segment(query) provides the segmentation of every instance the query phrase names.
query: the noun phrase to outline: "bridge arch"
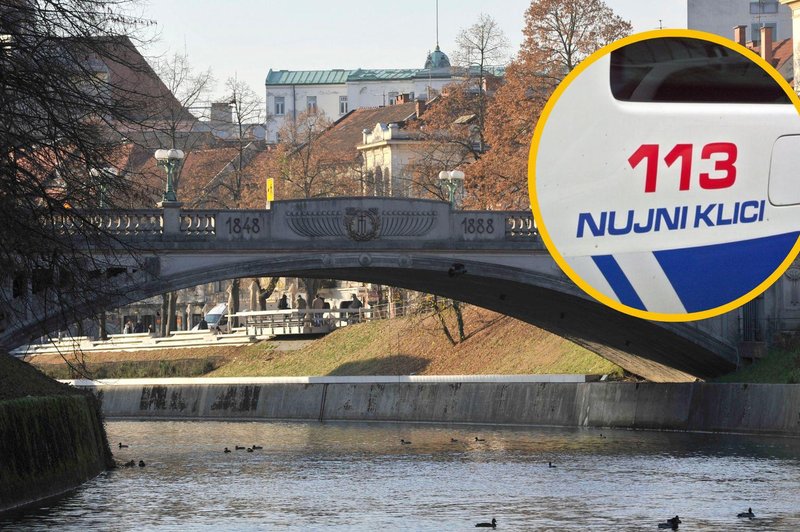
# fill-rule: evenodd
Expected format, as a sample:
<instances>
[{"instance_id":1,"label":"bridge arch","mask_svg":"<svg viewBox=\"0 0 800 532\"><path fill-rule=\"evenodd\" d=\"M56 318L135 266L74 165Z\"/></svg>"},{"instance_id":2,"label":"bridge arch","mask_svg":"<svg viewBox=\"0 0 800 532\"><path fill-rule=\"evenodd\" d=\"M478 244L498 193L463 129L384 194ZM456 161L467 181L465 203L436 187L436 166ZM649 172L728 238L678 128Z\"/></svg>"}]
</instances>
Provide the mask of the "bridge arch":
<instances>
[{"instance_id":1,"label":"bridge arch","mask_svg":"<svg viewBox=\"0 0 800 532\"><path fill-rule=\"evenodd\" d=\"M96 303L108 309L173 290L234 278L281 276L329 278L377 283L432 293L484 307L530 323L580 344L637 374L651 378L686 379L687 374L706 379L734 369L737 351L729 342L688 324L654 323L621 314L590 299L561 272L537 240L532 225L519 224L525 213L452 211L446 203L416 200L377 198L343 198L332 200L281 202L271 211L237 211L197 212L177 210L170 235L170 212L158 212L164 224L160 232L148 226L148 239L137 241L143 257L155 265L146 275L138 275L113 294L107 293ZM58 328L58 317L45 316L5 332L0 338L5 346L20 345L44 327ZM258 217L261 231L257 236L224 234L232 218ZM468 231L475 219L498 229L490 234L475 234ZM465 273L447 274L455 264L463 264ZM348 226L360 212L362 225ZM89 310L74 309L76 319Z\"/></svg>"}]
</instances>

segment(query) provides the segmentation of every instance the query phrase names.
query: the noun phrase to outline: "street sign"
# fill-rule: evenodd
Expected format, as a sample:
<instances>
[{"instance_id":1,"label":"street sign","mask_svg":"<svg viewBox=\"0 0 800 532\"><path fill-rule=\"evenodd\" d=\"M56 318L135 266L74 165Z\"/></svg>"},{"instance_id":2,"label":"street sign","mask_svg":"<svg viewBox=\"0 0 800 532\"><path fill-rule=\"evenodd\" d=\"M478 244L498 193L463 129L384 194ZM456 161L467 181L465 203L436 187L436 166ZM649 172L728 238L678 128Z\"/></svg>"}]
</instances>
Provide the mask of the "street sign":
<instances>
[{"instance_id":1,"label":"street sign","mask_svg":"<svg viewBox=\"0 0 800 532\"><path fill-rule=\"evenodd\" d=\"M800 100L776 70L759 57L725 38L690 30L664 30L635 35L605 47L585 60L560 84L542 112L534 134L529 161L529 192L540 235L558 264L572 280L597 300L625 313L654 320L683 321L707 318L733 309L759 295L787 269L798 252L800 229Z\"/></svg>"},{"instance_id":2,"label":"street sign","mask_svg":"<svg viewBox=\"0 0 800 532\"><path fill-rule=\"evenodd\" d=\"M271 202L274 201L274 178L267 178L266 183L266 209L269 210Z\"/></svg>"}]
</instances>

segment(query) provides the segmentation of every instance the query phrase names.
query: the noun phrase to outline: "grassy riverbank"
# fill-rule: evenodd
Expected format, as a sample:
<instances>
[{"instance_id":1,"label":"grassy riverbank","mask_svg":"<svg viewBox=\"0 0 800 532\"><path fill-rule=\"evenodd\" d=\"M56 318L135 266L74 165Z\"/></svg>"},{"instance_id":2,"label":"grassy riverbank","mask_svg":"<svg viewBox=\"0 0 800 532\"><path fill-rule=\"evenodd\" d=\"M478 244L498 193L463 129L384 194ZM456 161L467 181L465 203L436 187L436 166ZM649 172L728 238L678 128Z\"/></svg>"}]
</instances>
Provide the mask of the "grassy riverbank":
<instances>
[{"instance_id":1,"label":"grassy riverbank","mask_svg":"<svg viewBox=\"0 0 800 532\"><path fill-rule=\"evenodd\" d=\"M766 357L750 365L742 367L735 372L717 379L717 382L767 383L794 384L800 383L800 347L785 346L787 347L772 349Z\"/></svg>"},{"instance_id":2,"label":"grassy riverbank","mask_svg":"<svg viewBox=\"0 0 800 532\"><path fill-rule=\"evenodd\" d=\"M18 398L59 395L74 395L81 393L69 386L58 383L45 375L32 366L0 352L0 401Z\"/></svg>"},{"instance_id":3,"label":"grassy riverbank","mask_svg":"<svg viewBox=\"0 0 800 532\"><path fill-rule=\"evenodd\" d=\"M573 343L530 325L486 310L469 307L465 313L465 341L451 345L442 331L437 317L429 314L360 324L344 328L298 349L286 350L284 345L268 341L245 347L222 347L195 349L175 349L134 353L87 353L78 361L96 374L102 369L106 377L123 377L122 373L112 374L113 365L120 369L125 362L125 376L180 376L190 366L195 369L189 376L260 376L454 374L530 374L553 373L604 374L622 375L622 369ZM36 356L33 362L50 374L64 373L66 366L59 356ZM455 323L450 315L447 323L455 336ZM196 360L193 365L186 360Z\"/></svg>"}]
</instances>

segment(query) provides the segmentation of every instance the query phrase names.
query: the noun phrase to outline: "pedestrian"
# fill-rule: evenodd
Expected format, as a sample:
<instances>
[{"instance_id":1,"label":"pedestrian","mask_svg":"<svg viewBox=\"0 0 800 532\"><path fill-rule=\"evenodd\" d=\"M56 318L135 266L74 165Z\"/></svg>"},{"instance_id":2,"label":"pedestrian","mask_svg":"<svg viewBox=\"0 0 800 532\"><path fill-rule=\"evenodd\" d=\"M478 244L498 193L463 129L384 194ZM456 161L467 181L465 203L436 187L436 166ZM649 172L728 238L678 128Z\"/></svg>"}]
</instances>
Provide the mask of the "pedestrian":
<instances>
[{"instance_id":1,"label":"pedestrian","mask_svg":"<svg viewBox=\"0 0 800 532\"><path fill-rule=\"evenodd\" d=\"M133 329L134 329L133 323L129 320L127 320L123 328L123 334L129 334L133 333Z\"/></svg>"},{"instance_id":2,"label":"pedestrian","mask_svg":"<svg viewBox=\"0 0 800 532\"><path fill-rule=\"evenodd\" d=\"M316 296L312 303L312 310L314 311L312 319L315 326L321 326L322 322L323 309L325 308L325 303L324 298L321 297L320 294L316 294Z\"/></svg>"},{"instance_id":3,"label":"pedestrian","mask_svg":"<svg viewBox=\"0 0 800 532\"><path fill-rule=\"evenodd\" d=\"M351 310L350 318L350 322L352 323L360 321L360 310L363 306L362 301L358 298L357 294L353 293L352 296L352 300L348 308Z\"/></svg>"},{"instance_id":4,"label":"pedestrian","mask_svg":"<svg viewBox=\"0 0 800 532\"><path fill-rule=\"evenodd\" d=\"M278 303L278 309L281 310L285 310L289 309L289 303L287 297L288 296L284 293L280 299Z\"/></svg>"},{"instance_id":5,"label":"pedestrian","mask_svg":"<svg viewBox=\"0 0 800 532\"><path fill-rule=\"evenodd\" d=\"M198 326L198 330L208 330L208 324L204 317L203 317L199 323Z\"/></svg>"},{"instance_id":6,"label":"pedestrian","mask_svg":"<svg viewBox=\"0 0 800 532\"><path fill-rule=\"evenodd\" d=\"M139 334L137 333L142 333L145 331L144 326L141 320L137 320L137 322L133 329L133 332Z\"/></svg>"},{"instance_id":7,"label":"pedestrian","mask_svg":"<svg viewBox=\"0 0 800 532\"><path fill-rule=\"evenodd\" d=\"M298 310L298 315L300 322L305 324L307 303L305 299L303 298L301 294L297 294L296 307Z\"/></svg>"}]
</instances>

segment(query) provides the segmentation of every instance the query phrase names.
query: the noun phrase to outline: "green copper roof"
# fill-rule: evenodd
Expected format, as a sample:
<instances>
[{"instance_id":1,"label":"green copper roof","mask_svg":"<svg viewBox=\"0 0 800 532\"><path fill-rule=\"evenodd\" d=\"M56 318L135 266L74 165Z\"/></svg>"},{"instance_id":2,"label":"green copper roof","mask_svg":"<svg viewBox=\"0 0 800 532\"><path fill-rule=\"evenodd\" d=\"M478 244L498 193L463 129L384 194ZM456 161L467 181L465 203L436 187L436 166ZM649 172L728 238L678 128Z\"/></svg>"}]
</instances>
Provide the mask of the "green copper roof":
<instances>
[{"instance_id":1,"label":"green copper roof","mask_svg":"<svg viewBox=\"0 0 800 532\"><path fill-rule=\"evenodd\" d=\"M411 79L418 73L419 69L359 69L353 70L344 70L340 69L312 71L297 71L283 70L277 71L269 70L266 81L266 85L309 85L332 84L342 84L348 81L367 81Z\"/></svg>"},{"instance_id":2,"label":"green copper roof","mask_svg":"<svg viewBox=\"0 0 800 532\"><path fill-rule=\"evenodd\" d=\"M417 69L359 69L350 71L350 73L347 78L347 81L359 81L382 80L412 79L417 72Z\"/></svg>"},{"instance_id":3,"label":"green copper roof","mask_svg":"<svg viewBox=\"0 0 800 532\"><path fill-rule=\"evenodd\" d=\"M284 70L276 71L270 70L267 76L266 85L310 85L333 84L342 84L346 82L394 80L412 79L420 73L421 69L359 69L353 70L344 70L340 69L313 71L296 71Z\"/></svg>"},{"instance_id":4,"label":"green copper roof","mask_svg":"<svg viewBox=\"0 0 800 532\"><path fill-rule=\"evenodd\" d=\"M435 50L427 55L425 64L424 69L431 69L446 68L451 66L449 59L446 54L441 51L437 43Z\"/></svg>"},{"instance_id":5,"label":"green copper roof","mask_svg":"<svg viewBox=\"0 0 800 532\"><path fill-rule=\"evenodd\" d=\"M306 85L329 84L342 84L346 82L348 75L350 71L341 69L302 71L296 71L286 70L274 71L270 69L267 76L266 85Z\"/></svg>"}]
</instances>

